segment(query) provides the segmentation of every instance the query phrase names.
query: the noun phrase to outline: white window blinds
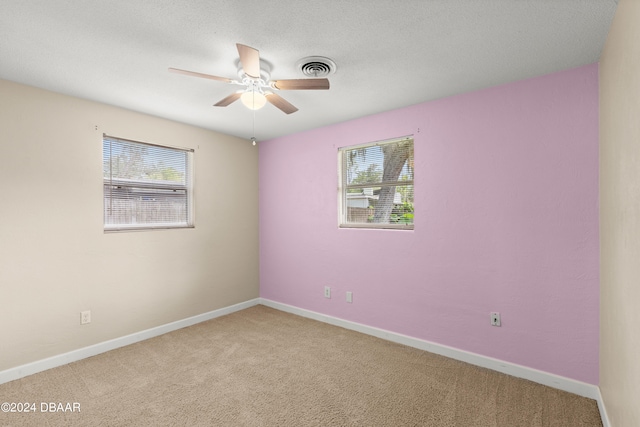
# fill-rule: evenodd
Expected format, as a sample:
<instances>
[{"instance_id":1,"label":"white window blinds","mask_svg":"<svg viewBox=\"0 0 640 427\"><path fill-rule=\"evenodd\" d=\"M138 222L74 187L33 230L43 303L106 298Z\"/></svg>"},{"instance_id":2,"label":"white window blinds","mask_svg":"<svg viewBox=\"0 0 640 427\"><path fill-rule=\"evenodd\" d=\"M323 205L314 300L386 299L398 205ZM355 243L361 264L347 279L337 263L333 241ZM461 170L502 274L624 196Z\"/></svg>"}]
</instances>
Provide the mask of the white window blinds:
<instances>
[{"instance_id":1,"label":"white window blinds","mask_svg":"<svg viewBox=\"0 0 640 427\"><path fill-rule=\"evenodd\" d=\"M191 175L193 150L173 148L128 140L104 135L103 142L104 227L106 231L134 229L192 227L192 180Z\"/></svg>"},{"instance_id":2,"label":"white window blinds","mask_svg":"<svg viewBox=\"0 0 640 427\"><path fill-rule=\"evenodd\" d=\"M414 215L414 159L413 140L410 136L392 140L341 148L339 152L341 169L340 174L341 199L340 214L340 227L393 228L413 229Z\"/></svg>"}]
</instances>

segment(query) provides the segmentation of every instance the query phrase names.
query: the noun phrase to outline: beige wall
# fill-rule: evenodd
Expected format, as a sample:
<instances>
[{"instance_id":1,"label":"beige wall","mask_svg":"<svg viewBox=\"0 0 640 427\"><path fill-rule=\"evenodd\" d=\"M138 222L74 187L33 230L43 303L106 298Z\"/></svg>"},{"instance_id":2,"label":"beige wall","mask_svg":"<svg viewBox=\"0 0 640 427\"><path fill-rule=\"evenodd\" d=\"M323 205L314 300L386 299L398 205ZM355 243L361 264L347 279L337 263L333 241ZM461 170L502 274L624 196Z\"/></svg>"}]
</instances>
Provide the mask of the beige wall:
<instances>
[{"instance_id":1,"label":"beige wall","mask_svg":"<svg viewBox=\"0 0 640 427\"><path fill-rule=\"evenodd\" d=\"M0 371L258 297L258 150L247 141L194 127L0 80ZM195 152L195 229L166 230L104 234L102 220L102 132L129 139L193 148ZM92 310L92 324L80 326L79 318L81 310Z\"/></svg>"},{"instance_id":2,"label":"beige wall","mask_svg":"<svg viewBox=\"0 0 640 427\"><path fill-rule=\"evenodd\" d=\"M611 424L615 427L640 426L640 140L640 0L620 0L600 62L600 128L601 298L600 387Z\"/></svg>"}]
</instances>

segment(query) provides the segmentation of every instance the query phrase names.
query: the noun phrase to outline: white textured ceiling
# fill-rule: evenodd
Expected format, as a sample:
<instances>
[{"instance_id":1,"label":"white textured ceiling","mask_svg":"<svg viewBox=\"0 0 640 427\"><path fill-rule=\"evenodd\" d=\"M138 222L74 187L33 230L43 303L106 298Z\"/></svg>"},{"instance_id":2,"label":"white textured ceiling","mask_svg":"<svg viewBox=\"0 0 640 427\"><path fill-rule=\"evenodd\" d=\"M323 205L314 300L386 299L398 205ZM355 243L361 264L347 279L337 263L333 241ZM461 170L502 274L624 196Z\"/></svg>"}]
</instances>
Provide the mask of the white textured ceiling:
<instances>
[{"instance_id":1,"label":"white textured ceiling","mask_svg":"<svg viewBox=\"0 0 640 427\"><path fill-rule=\"evenodd\" d=\"M330 91L282 91L278 93L300 109L289 116L269 104L255 113L256 138L262 140L439 98L598 62L616 6L616 0L275 0L271 1L227 0L0 0L0 78L164 117L248 139L252 136L252 114L239 101L225 108L211 106L239 88L220 82L168 73L169 66L236 79L237 42L259 49L262 58L272 64L272 79L306 78L294 65L301 58L313 55L326 56L337 62L337 72L330 76Z\"/></svg>"}]
</instances>

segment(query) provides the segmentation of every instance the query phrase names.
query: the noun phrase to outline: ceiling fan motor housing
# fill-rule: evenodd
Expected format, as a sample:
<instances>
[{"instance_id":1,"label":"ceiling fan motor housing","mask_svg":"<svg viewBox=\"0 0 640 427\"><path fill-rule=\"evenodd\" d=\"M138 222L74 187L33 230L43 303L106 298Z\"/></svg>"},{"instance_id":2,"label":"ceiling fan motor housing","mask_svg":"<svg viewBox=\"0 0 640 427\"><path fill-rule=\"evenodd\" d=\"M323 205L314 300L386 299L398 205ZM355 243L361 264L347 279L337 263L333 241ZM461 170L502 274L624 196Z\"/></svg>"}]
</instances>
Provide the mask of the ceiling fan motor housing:
<instances>
[{"instance_id":1,"label":"ceiling fan motor housing","mask_svg":"<svg viewBox=\"0 0 640 427\"><path fill-rule=\"evenodd\" d=\"M270 79L270 75L271 67L269 63L261 59L260 60L260 79L267 83ZM245 78L251 79L251 77L247 76L244 70L240 61L238 59L237 64L238 71L237 72L239 77L241 81Z\"/></svg>"}]
</instances>

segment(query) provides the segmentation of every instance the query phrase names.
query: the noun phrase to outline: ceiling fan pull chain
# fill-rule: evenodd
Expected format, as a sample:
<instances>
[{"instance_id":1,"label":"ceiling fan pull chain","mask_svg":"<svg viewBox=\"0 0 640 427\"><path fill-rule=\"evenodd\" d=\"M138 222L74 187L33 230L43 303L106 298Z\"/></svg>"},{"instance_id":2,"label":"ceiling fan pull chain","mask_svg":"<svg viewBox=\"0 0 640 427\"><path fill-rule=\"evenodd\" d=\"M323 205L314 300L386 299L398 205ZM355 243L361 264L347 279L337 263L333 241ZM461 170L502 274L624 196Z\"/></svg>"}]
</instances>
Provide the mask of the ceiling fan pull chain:
<instances>
[{"instance_id":1,"label":"ceiling fan pull chain","mask_svg":"<svg viewBox=\"0 0 640 427\"><path fill-rule=\"evenodd\" d=\"M255 130L255 117L256 111L257 110L253 109L253 120L252 135L251 142L252 140L252 145L254 146L256 145Z\"/></svg>"}]
</instances>

